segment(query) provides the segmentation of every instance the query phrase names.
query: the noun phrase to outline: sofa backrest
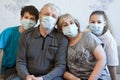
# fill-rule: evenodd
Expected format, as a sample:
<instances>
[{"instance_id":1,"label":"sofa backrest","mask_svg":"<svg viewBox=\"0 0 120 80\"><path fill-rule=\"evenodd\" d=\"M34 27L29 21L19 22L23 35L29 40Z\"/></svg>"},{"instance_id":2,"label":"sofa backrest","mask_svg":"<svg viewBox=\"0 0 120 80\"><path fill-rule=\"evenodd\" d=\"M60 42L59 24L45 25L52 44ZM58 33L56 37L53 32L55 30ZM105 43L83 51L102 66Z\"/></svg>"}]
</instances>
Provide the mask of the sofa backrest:
<instances>
[{"instance_id":1,"label":"sofa backrest","mask_svg":"<svg viewBox=\"0 0 120 80\"><path fill-rule=\"evenodd\" d=\"M1 71L2 59L3 51L1 51L0 54L0 73L1 75Z\"/></svg>"},{"instance_id":2,"label":"sofa backrest","mask_svg":"<svg viewBox=\"0 0 120 80\"><path fill-rule=\"evenodd\" d=\"M118 52L119 62L119 66L117 66L117 73L120 74L120 46L118 46Z\"/></svg>"}]
</instances>

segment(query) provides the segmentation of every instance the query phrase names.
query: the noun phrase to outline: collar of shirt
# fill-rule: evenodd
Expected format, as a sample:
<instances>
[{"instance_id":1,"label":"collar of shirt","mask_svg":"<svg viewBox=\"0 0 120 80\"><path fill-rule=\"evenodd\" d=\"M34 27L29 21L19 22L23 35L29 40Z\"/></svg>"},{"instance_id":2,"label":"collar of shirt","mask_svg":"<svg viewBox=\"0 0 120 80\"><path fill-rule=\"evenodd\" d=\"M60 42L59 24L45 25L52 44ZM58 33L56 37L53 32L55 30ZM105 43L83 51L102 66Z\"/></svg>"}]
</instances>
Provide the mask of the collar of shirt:
<instances>
[{"instance_id":1,"label":"collar of shirt","mask_svg":"<svg viewBox=\"0 0 120 80\"><path fill-rule=\"evenodd\" d=\"M39 29L39 25L37 28L36 26L34 33L33 34L34 38L39 38L43 35L41 35ZM50 32L47 36L51 37L52 38L53 38L56 31L55 30L54 28L53 31Z\"/></svg>"},{"instance_id":2,"label":"collar of shirt","mask_svg":"<svg viewBox=\"0 0 120 80\"><path fill-rule=\"evenodd\" d=\"M102 35L98 37L99 39L103 40L107 40L111 38L112 37L111 34L109 30L106 31L108 32L106 32Z\"/></svg>"}]
</instances>

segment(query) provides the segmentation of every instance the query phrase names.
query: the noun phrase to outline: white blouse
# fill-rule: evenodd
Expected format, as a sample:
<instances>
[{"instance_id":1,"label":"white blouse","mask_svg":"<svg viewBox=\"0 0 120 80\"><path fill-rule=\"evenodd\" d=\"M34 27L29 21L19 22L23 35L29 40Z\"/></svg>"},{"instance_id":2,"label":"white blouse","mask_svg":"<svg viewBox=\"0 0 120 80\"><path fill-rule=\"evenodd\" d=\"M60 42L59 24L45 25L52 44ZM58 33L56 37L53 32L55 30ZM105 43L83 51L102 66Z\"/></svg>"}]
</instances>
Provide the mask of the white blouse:
<instances>
[{"instance_id":1,"label":"white blouse","mask_svg":"<svg viewBox=\"0 0 120 80\"><path fill-rule=\"evenodd\" d=\"M119 64L118 54L116 42L112 35L111 34L109 30L101 36L99 38L102 42L103 40L103 42L105 45L105 50L107 58L107 65L112 66L118 66Z\"/></svg>"}]
</instances>

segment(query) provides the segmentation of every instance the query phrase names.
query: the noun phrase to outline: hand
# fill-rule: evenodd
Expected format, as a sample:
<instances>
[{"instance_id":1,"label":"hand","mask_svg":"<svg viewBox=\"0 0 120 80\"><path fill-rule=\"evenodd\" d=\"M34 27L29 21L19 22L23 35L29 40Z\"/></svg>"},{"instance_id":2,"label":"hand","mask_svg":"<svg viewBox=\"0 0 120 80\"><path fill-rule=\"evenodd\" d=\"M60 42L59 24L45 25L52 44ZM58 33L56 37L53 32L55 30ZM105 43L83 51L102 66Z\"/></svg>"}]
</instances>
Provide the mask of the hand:
<instances>
[{"instance_id":1,"label":"hand","mask_svg":"<svg viewBox=\"0 0 120 80\"><path fill-rule=\"evenodd\" d=\"M36 80L36 77L33 75L28 75L26 78L26 80Z\"/></svg>"},{"instance_id":2,"label":"hand","mask_svg":"<svg viewBox=\"0 0 120 80\"><path fill-rule=\"evenodd\" d=\"M82 80L80 78L77 80Z\"/></svg>"},{"instance_id":3,"label":"hand","mask_svg":"<svg viewBox=\"0 0 120 80\"><path fill-rule=\"evenodd\" d=\"M43 78L41 77L36 77L36 80L43 80Z\"/></svg>"},{"instance_id":4,"label":"hand","mask_svg":"<svg viewBox=\"0 0 120 80\"><path fill-rule=\"evenodd\" d=\"M81 80L81 79L75 76L71 73L66 71L63 76L65 80Z\"/></svg>"},{"instance_id":5,"label":"hand","mask_svg":"<svg viewBox=\"0 0 120 80\"><path fill-rule=\"evenodd\" d=\"M82 80L80 78L76 78L75 80Z\"/></svg>"}]
</instances>

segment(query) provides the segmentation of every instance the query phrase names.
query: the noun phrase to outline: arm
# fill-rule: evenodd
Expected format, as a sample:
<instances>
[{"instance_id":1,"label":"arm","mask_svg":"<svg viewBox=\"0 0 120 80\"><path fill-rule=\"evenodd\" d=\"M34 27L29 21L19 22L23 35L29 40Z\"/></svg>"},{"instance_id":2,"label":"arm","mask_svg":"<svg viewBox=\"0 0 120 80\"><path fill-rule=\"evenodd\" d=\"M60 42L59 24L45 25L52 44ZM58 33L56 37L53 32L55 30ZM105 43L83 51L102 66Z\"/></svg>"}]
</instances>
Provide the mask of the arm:
<instances>
[{"instance_id":1,"label":"arm","mask_svg":"<svg viewBox=\"0 0 120 80\"><path fill-rule=\"evenodd\" d=\"M101 45L98 45L95 49L93 53L93 54L95 57L97 61L97 62L91 74L92 75L90 75L88 80L97 80L99 77L101 73L105 66L106 62L106 56L104 50Z\"/></svg>"},{"instance_id":2,"label":"arm","mask_svg":"<svg viewBox=\"0 0 120 80\"><path fill-rule=\"evenodd\" d=\"M0 54L2 51L2 49L0 49Z\"/></svg>"},{"instance_id":3,"label":"arm","mask_svg":"<svg viewBox=\"0 0 120 80\"><path fill-rule=\"evenodd\" d=\"M61 40L57 40L61 42L59 42L59 47L57 53L55 55L55 66L48 74L43 76L43 79L46 80L51 80L56 77L62 77L63 74L65 70L66 66L66 55L67 51L68 41L65 37L61 37L62 40L60 41Z\"/></svg>"},{"instance_id":4,"label":"arm","mask_svg":"<svg viewBox=\"0 0 120 80\"><path fill-rule=\"evenodd\" d=\"M1 74L4 74L5 70L6 67L8 67L8 66L3 66L5 62L2 62L2 59L3 59L3 55L7 54L6 55L9 55L8 52L6 53L6 50L8 51L8 48L9 48L10 44L9 45L10 41L9 40L13 37L11 35L12 35L12 31L8 29L5 30L0 34L0 71L1 71ZM7 58L5 58L5 56L4 56L4 59L7 59ZM5 54L4 53L5 53ZM5 60L4 60L5 61Z\"/></svg>"},{"instance_id":5,"label":"arm","mask_svg":"<svg viewBox=\"0 0 120 80\"><path fill-rule=\"evenodd\" d=\"M26 80L40 80L42 79L38 79L33 75L28 75L26 78Z\"/></svg>"},{"instance_id":6,"label":"arm","mask_svg":"<svg viewBox=\"0 0 120 80\"><path fill-rule=\"evenodd\" d=\"M112 80L116 80L116 66L108 66L108 67L111 77Z\"/></svg>"},{"instance_id":7,"label":"arm","mask_svg":"<svg viewBox=\"0 0 120 80\"><path fill-rule=\"evenodd\" d=\"M107 46L106 47L106 51L107 59L108 63L107 63L110 74L111 80L116 80L116 74L117 76L116 68L119 64L118 54L117 45L114 38L111 36L111 38L107 41L106 42Z\"/></svg>"},{"instance_id":8,"label":"arm","mask_svg":"<svg viewBox=\"0 0 120 80\"><path fill-rule=\"evenodd\" d=\"M26 79L27 75L29 75L29 73L26 66L27 66L26 59L26 51L27 47L26 49L26 45L25 41L26 43L25 38L23 33L20 38L18 50L18 54L17 59L16 66L18 74L22 79Z\"/></svg>"},{"instance_id":9,"label":"arm","mask_svg":"<svg viewBox=\"0 0 120 80\"><path fill-rule=\"evenodd\" d=\"M3 49L0 49L0 54L2 50Z\"/></svg>"},{"instance_id":10,"label":"arm","mask_svg":"<svg viewBox=\"0 0 120 80\"><path fill-rule=\"evenodd\" d=\"M63 76L65 80L81 80L81 79L68 72L66 71Z\"/></svg>"},{"instance_id":11,"label":"arm","mask_svg":"<svg viewBox=\"0 0 120 80\"><path fill-rule=\"evenodd\" d=\"M12 36L10 35L12 35L12 31L8 29L4 30L0 35L0 52L6 48L6 46L9 46L9 40L10 40Z\"/></svg>"}]
</instances>

